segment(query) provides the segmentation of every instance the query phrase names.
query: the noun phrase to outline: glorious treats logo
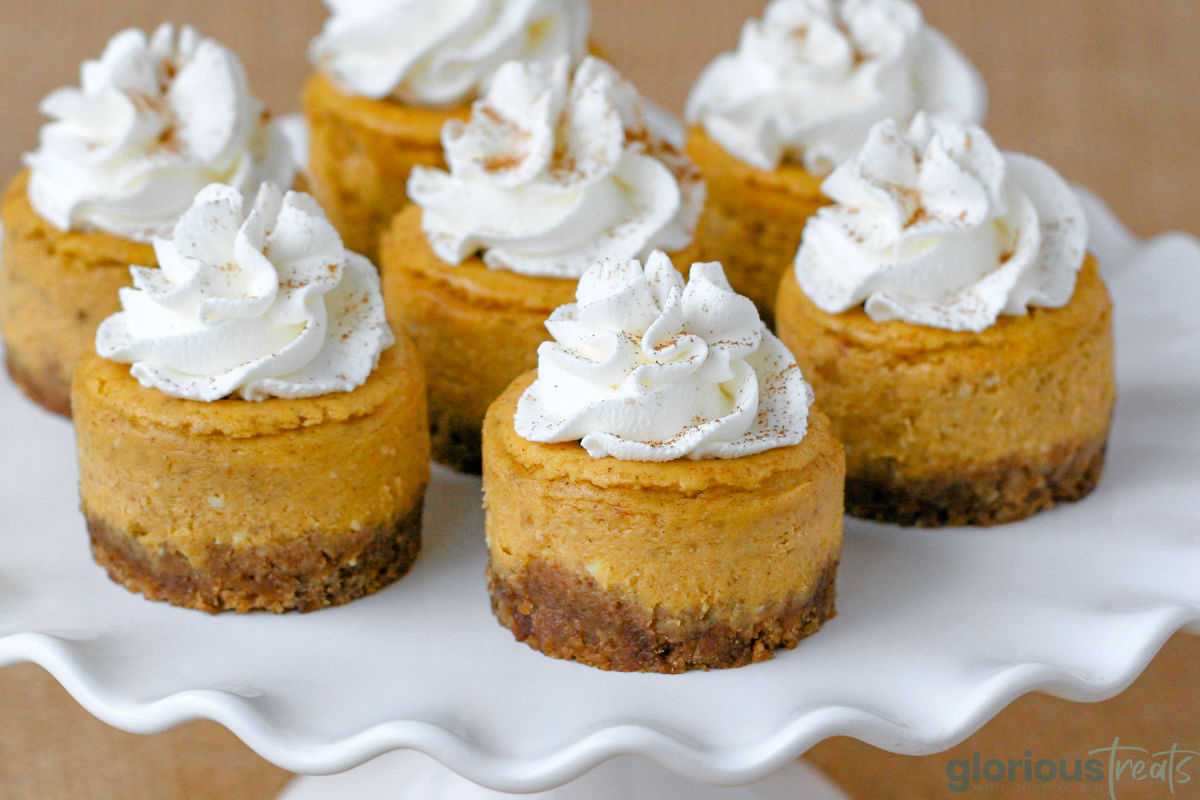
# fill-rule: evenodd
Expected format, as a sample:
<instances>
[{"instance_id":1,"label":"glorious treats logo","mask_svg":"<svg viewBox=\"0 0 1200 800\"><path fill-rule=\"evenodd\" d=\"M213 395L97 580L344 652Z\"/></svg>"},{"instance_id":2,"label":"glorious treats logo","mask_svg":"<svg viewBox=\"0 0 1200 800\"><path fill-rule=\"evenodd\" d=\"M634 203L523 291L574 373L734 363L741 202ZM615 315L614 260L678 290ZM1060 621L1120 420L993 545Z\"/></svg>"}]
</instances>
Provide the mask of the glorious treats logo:
<instances>
[{"instance_id":1,"label":"glorious treats logo","mask_svg":"<svg viewBox=\"0 0 1200 800\"><path fill-rule=\"evenodd\" d=\"M946 773L948 789L955 794L974 790L987 791L1002 783L1017 783L1045 787L1051 796L1065 795L1069 791L1083 797L1107 797L1111 800L1120 800L1123 791L1139 785L1139 797L1152 788L1156 797L1200 796L1200 748L1186 748L1175 742L1166 748L1154 749L1126 743L1116 736L1109 745L1090 749L1083 756L1064 758L1039 757L1031 750L1025 750L1020 758L988 758L977 752L968 759L952 759L947 764Z\"/></svg>"}]
</instances>

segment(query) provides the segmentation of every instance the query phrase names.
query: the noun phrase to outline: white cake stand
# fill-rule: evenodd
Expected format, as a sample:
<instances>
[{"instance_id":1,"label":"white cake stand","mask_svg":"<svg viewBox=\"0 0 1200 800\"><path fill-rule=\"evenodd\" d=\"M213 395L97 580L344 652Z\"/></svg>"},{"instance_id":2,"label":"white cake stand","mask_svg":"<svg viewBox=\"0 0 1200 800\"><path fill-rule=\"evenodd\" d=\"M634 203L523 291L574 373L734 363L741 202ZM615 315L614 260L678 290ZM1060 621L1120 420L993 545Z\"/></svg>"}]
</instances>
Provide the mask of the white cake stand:
<instances>
[{"instance_id":1,"label":"white cake stand","mask_svg":"<svg viewBox=\"0 0 1200 800\"><path fill-rule=\"evenodd\" d=\"M1003 528L922 531L847 520L837 617L820 634L769 662L739 669L670 676L608 673L542 656L516 641L491 618L483 578L484 553L478 481L437 470L429 495L424 552L410 575L381 593L346 606L306 615L211 616L146 601L110 582L90 558L78 505L71 426L27 403L6 379L0 382L0 663L41 663L90 712L121 729L152 733L198 717L218 720L268 760L302 774L335 774L394 750L419 751L444 766L409 753L371 766L392 769L391 794L421 779L423 797L494 797L481 788L468 795L456 775L494 791L539 792L561 786L614 757L625 756L566 792L571 798L638 797L622 774L656 787L655 799L711 796L680 779L671 791L659 767L708 785L745 786L787 768L780 781L802 780L795 758L824 738L844 734L900 754L930 754L958 743L1021 693L1042 689L1073 700L1102 700L1126 687L1173 632L1200 622L1200 319L1189 310L1200 293L1200 245L1177 233L1141 245L1090 197L1093 243L1115 300L1120 392L1104 481L1088 499ZM770 798L771 783L713 796ZM796 783L787 783L788 798L801 796Z\"/></svg>"}]
</instances>

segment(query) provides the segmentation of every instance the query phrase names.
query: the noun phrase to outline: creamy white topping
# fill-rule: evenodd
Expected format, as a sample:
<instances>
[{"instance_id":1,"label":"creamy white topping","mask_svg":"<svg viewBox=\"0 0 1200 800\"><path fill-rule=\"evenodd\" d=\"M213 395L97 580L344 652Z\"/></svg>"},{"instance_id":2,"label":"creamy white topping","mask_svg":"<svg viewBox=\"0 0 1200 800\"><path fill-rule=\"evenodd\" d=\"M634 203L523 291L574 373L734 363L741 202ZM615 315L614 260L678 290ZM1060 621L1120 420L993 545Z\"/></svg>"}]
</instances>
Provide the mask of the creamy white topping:
<instances>
[{"instance_id":1,"label":"creamy white topping","mask_svg":"<svg viewBox=\"0 0 1200 800\"><path fill-rule=\"evenodd\" d=\"M688 101L688 122L702 124L709 135L731 154L763 170L775 170L785 158L801 162L811 173L823 175L858 150L872 124L891 117L907 123L919 109L965 122L981 122L987 97L979 74L947 39L924 23L917 7L908 0L773 0L761 20L747 21L737 51L722 54L704 70Z\"/></svg>"},{"instance_id":2,"label":"creamy white topping","mask_svg":"<svg viewBox=\"0 0 1200 800\"><path fill-rule=\"evenodd\" d=\"M235 394L249 401L270 397L297 398L351 390L364 383L393 337L386 323L378 276L370 261L345 249L339 236L311 196L263 183L252 205L237 189L223 185L206 186L179 220L172 239L154 240L159 269L131 266L134 287L120 290L122 310L101 323L95 341L100 356L132 364L131 372L143 385L183 398L208 402Z\"/></svg>"},{"instance_id":3,"label":"creamy white topping","mask_svg":"<svg viewBox=\"0 0 1200 800\"><path fill-rule=\"evenodd\" d=\"M678 250L690 244L705 197L704 182L693 164L649 125L641 96L609 64L588 56L571 76L565 58L551 64L509 62L501 69L485 97L476 102L469 122L449 121L442 134L449 171L416 167L407 185L410 198L424 208L423 227L435 253L453 265L480 251L487 266L532 275L577 278L599 258L645 258L653 249Z\"/></svg>"},{"instance_id":4,"label":"creamy white topping","mask_svg":"<svg viewBox=\"0 0 1200 800\"><path fill-rule=\"evenodd\" d=\"M984 130L918 115L906 132L890 120L873 127L863 151L834 171L821 188L835 203L808 220L795 264L797 281L818 307L836 314L864 302L866 313L879 322L894 319L957 331L981 331L994 323L1000 314L1023 315L1029 306L1060 307L1069 302L1086 250L1087 228L1082 206L1066 182L1044 163L1027 156L999 152Z\"/></svg>"},{"instance_id":5,"label":"creamy white topping","mask_svg":"<svg viewBox=\"0 0 1200 800\"><path fill-rule=\"evenodd\" d=\"M266 179L290 187L296 172L288 141L250 92L241 63L231 51L184 25L177 34L172 25L163 25L148 39L142 31L130 29L113 36L100 59L82 64L80 87L59 88L44 99L40 110L54 120L42 128L38 151L26 155L25 162L32 169L28 195L36 212L62 230L97 230L140 241L167 235L199 189L218 181L252 193Z\"/></svg>"},{"instance_id":6,"label":"creamy white topping","mask_svg":"<svg viewBox=\"0 0 1200 800\"><path fill-rule=\"evenodd\" d=\"M441 106L461 103L479 94L499 67L508 60L551 62L566 54L574 64L585 54L591 15L586 0L324 0L331 16L310 48L310 58L346 92L374 99L389 97L414 105Z\"/></svg>"},{"instance_id":7,"label":"creamy white topping","mask_svg":"<svg viewBox=\"0 0 1200 800\"><path fill-rule=\"evenodd\" d=\"M662 251L651 254L644 269L638 261L603 260L587 270L579 281L576 303L562 306L553 313L546 325L555 340L540 345L537 380L520 397L515 418L516 432L531 442L564 442L578 440L591 456L643 461L740 457L801 442L805 435L812 394L792 355L763 324L752 302L731 289L718 262L694 264L687 284Z\"/></svg>"}]
</instances>

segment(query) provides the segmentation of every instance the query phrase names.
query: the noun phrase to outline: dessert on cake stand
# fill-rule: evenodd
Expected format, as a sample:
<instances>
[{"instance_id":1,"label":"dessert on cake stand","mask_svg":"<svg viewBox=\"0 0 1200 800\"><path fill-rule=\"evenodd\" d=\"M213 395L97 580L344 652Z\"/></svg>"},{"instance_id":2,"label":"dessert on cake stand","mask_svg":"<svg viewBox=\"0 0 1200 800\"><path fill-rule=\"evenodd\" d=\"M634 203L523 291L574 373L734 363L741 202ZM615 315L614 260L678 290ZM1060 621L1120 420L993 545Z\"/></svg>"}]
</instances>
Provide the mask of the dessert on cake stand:
<instances>
[{"instance_id":1,"label":"dessert on cake stand","mask_svg":"<svg viewBox=\"0 0 1200 800\"><path fill-rule=\"evenodd\" d=\"M375 596L309 615L210 616L147 601L112 583L90 559L78 505L71 426L26 402L8 380L0 380L0 620L0 665L33 660L47 669L94 715L126 731L154 732L194 718L216 719L270 761L296 772L330 775L394 750L406 750L332 780L373 780L392 797L496 797L499 792L541 792L568 785L554 797L755 798L828 796L796 758L823 738L847 734L894 753L934 753L964 739L1019 694L1042 689L1073 700L1097 700L1116 694L1137 676L1168 636L1185 626L1200 631L1200 321L1179 298L1200 297L1200 244L1178 233L1137 243L1094 198L1088 198L1093 239L1116 309L1119 396L1105 477L1093 496L1020 523L993 529L907 530L848 519L839 588L839 615L821 633L769 662L738 669L672 676L610 673L548 658L517 642L491 618L484 579L479 481L437 469L428 501L424 551L410 575ZM321 789L342 796L321 779L301 779L283 797L300 800Z\"/></svg>"}]
</instances>

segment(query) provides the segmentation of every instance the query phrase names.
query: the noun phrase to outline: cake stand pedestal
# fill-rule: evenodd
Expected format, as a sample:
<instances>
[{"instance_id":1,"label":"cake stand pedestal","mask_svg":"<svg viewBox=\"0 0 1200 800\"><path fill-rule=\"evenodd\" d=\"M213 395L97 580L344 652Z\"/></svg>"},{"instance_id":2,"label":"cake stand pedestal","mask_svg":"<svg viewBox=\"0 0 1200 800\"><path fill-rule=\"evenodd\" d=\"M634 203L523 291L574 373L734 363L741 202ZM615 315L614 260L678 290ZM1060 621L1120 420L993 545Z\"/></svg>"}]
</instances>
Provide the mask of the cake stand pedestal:
<instances>
[{"instance_id":1,"label":"cake stand pedestal","mask_svg":"<svg viewBox=\"0 0 1200 800\"><path fill-rule=\"evenodd\" d=\"M757 800L850 800L822 773L802 761L793 762L765 780L741 787L721 787L697 783L672 773L644 758L622 757L611 760L563 786L543 792L516 795L483 788L457 775L426 756L410 751L398 751L378 757L361 766L334 776L301 776L294 780L276 800L326 800L343 797L358 800Z\"/></svg>"}]
</instances>

